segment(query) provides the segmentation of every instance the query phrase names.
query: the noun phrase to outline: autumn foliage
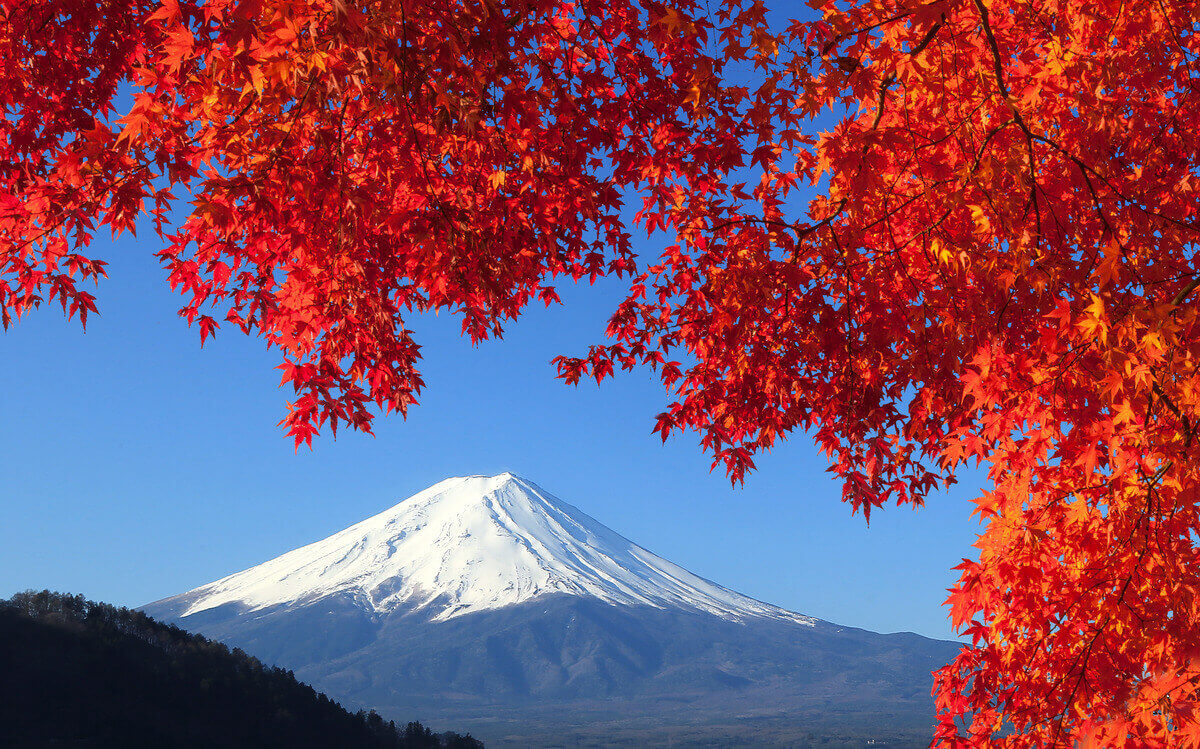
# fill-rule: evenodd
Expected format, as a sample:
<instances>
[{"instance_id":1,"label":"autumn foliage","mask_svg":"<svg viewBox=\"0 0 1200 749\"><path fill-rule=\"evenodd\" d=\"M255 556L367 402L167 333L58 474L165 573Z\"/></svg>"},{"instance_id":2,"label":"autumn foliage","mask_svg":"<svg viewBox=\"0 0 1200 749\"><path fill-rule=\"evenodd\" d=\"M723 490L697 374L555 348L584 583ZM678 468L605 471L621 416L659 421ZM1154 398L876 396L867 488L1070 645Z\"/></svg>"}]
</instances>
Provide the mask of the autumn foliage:
<instances>
[{"instance_id":1,"label":"autumn foliage","mask_svg":"<svg viewBox=\"0 0 1200 749\"><path fill-rule=\"evenodd\" d=\"M47 301L86 322L105 263L87 254L92 233L152 223L162 240L160 258L202 340L221 324L261 335L282 354L282 378L297 394L283 425L299 444L324 426L368 429L375 409L404 412L421 390L417 347L403 321L413 310L452 309L474 340L494 336L530 302L555 302L557 281L625 277L630 292L611 319L608 341L557 365L567 382L645 365L657 370L675 403L657 419L662 436L691 429L736 481L777 438L802 429L827 453L855 510L922 501L969 461L987 463L991 485L975 502L986 529L948 600L953 620L975 643L936 675L941 745L1200 746L1200 514L1197 237L1200 46L1197 2L822 1L795 22L758 2L667 0L196 0L0 0L0 311L5 325Z\"/></svg>"}]
</instances>

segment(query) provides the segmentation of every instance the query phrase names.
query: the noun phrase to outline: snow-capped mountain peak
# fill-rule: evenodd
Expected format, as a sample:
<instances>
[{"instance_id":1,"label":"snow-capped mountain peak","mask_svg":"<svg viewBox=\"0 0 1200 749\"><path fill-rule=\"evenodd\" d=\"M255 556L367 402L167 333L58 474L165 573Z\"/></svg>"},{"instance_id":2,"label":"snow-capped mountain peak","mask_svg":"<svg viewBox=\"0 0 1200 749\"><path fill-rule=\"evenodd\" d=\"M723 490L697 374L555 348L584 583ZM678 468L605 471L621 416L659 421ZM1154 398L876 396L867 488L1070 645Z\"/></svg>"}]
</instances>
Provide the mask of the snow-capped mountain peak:
<instances>
[{"instance_id":1,"label":"snow-capped mountain peak","mask_svg":"<svg viewBox=\"0 0 1200 749\"><path fill-rule=\"evenodd\" d=\"M728 619L770 618L810 624L815 620L751 599L692 574L633 543L529 481L508 473L449 478L340 533L158 604L179 603L178 616L184 617L226 604L236 604L249 610L310 603L331 595L348 594L377 613L420 611L436 621L513 605L554 594L589 597L617 604L703 611Z\"/></svg>"}]
</instances>

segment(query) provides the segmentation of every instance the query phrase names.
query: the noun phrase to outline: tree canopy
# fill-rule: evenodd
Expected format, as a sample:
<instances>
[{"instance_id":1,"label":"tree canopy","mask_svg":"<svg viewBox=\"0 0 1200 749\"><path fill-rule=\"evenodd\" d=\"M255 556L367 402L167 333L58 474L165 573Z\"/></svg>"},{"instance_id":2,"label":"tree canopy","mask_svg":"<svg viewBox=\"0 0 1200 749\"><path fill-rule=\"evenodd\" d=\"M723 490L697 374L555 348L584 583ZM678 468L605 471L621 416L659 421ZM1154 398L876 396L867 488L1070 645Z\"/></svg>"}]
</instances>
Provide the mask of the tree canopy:
<instances>
[{"instance_id":1,"label":"tree canopy","mask_svg":"<svg viewBox=\"0 0 1200 749\"><path fill-rule=\"evenodd\" d=\"M412 311L453 310L473 340L495 336L530 303L556 301L555 282L617 275L629 284L602 343L556 363L568 383L645 365L656 370L674 402L656 423L663 437L691 429L735 481L780 437L797 430L811 434L844 482L844 499L865 513L890 503L919 505L970 460L988 464L990 485L975 501L986 529L949 598L952 620L975 644L936 676L941 744L1200 745L1200 568L1195 421L1200 410L1196 255L1200 70L1197 2L1144 0L1094 4L1005 0L811 0L812 14L792 21L754 0L702 4L688 0L162 0L1 0L0 309L4 324L52 300L85 323L96 302L83 283L103 276L104 262L87 254L91 233L150 220L162 238L161 260L202 340L221 324L259 334L281 353L282 380L297 392L283 425L300 445L321 428L370 428L372 412L404 412L420 393L419 352L403 320ZM647 232L660 254L635 253L634 233ZM169 220L179 194L192 202L181 224ZM113 112L122 86L132 91L132 106Z\"/></svg>"}]
</instances>

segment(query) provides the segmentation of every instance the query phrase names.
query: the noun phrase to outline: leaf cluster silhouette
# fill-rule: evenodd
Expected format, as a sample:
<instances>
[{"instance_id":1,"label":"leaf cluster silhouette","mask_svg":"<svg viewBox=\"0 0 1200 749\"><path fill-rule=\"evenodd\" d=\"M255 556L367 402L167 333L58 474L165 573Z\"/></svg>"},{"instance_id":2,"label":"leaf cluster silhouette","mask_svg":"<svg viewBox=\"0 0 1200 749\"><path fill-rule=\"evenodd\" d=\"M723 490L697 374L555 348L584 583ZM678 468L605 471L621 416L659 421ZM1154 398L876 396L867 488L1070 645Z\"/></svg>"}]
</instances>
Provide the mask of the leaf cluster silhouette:
<instances>
[{"instance_id":1,"label":"leaf cluster silhouette","mask_svg":"<svg viewBox=\"0 0 1200 749\"><path fill-rule=\"evenodd\" d=\"M975 644L937 676L941 744L1200 745L1200 551L1196 285L1200 38L1196 2L1028 3L1015 0L811 0L812 16L788 22L759 0L579 0L207 0L0 1L0 280L3 324L48 301L85 321L97 306L82 284L103 277L104 263L87 252L94 230L131 231L140 216L159 232L163 265L202 341L222 324L260 335L282 355L282 378L297 394L282 425L298 444L345 424L369 431L373 409L404 413L420 393L419 349L404 321L412 311L452 310L473 341L497 335L530 303L556 301L555 282L616 276L629 284L602 344L556 362L566 382L648 365L673 398L655 427L664 437L690 429L736 482L777 439L801 429L827 453L849 504L866 514L890 503L919 505L969 461L988 464L990 487L975 500L986 529L948 600L953 621ZM186 192L192 209L177 227L168 218ZM634 252L635 231L660 243L656 251ZM120 85L134 91L129 109L112 111Z\"/></svg>"}]
</instances>

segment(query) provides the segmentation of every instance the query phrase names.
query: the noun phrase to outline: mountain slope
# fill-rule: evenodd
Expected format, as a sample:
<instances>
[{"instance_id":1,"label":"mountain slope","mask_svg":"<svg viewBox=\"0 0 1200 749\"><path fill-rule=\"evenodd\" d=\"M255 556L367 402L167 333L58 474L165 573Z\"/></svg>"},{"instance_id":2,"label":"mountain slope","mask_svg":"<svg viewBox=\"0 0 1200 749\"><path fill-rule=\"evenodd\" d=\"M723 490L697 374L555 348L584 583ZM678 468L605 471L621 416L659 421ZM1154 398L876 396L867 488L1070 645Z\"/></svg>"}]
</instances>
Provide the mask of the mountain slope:
<instances>
[{"instance_id":1,"label":"mountain slope","mask_svg":"<svg viewBox=\"0 0 1200 749\"><path fill-rule=\"evenodd\" d=\"M951 659L959 645L910 635L881 635L825 622L762 603L693 575L631 542L524 479L504 475L449 479L349 529L248 570L146 607L147 611L297 670L298 674L352 704L465 727L494 745L528 746L684 743L804 746L810 734L819 738L889 739L893 746L927 744L933 721L931 671Z\"/></svg>"},{"instance_id":2,"label":"mountain slope","mask_svg":"<svg viewBox=\"0 0 1200 749\"><path fill-rule=\"evenodd\" d=\"M691 731L713 745L748 745L748 730L768 745L792 745L810 733L904 740L899 745L927 745L932 726L931 671L951 659L959 646L910 634L882 635L819 621L810 626L770 619L736 622L700 612L614 605L578 597L560 595L438 622L416 617L350 618L344 606L330 599L306 607L261 611L252 620L218 609L183 624L295 669L296 674L351 704L471 731L492 746L555 746L549 737L576 736L567 746L612 742L612 731L627 730L626 719L639 718L642 732L630 737L631 745L648 746Z\"/></svg>"},{"instance_id":3,"label":"mountain slope","mask_svg":"<svg viewBox=\"0 0 1200 749\"><path fill-rule=\"evenodd\" d=\"M179 596L150 604L146 611L182 618L231 603L243 611L301 605L333 595L353 597L361 608L380 614L419 611L435 621L518 604L551 594L582 596L616 604L699 610L733 620L768 617L810 624L811 619L762 603L705 580L632 543L575 508L525 480L507 473L492 477L474 476L448 479L330 537Z\"/></svg>"}]
</instances>

